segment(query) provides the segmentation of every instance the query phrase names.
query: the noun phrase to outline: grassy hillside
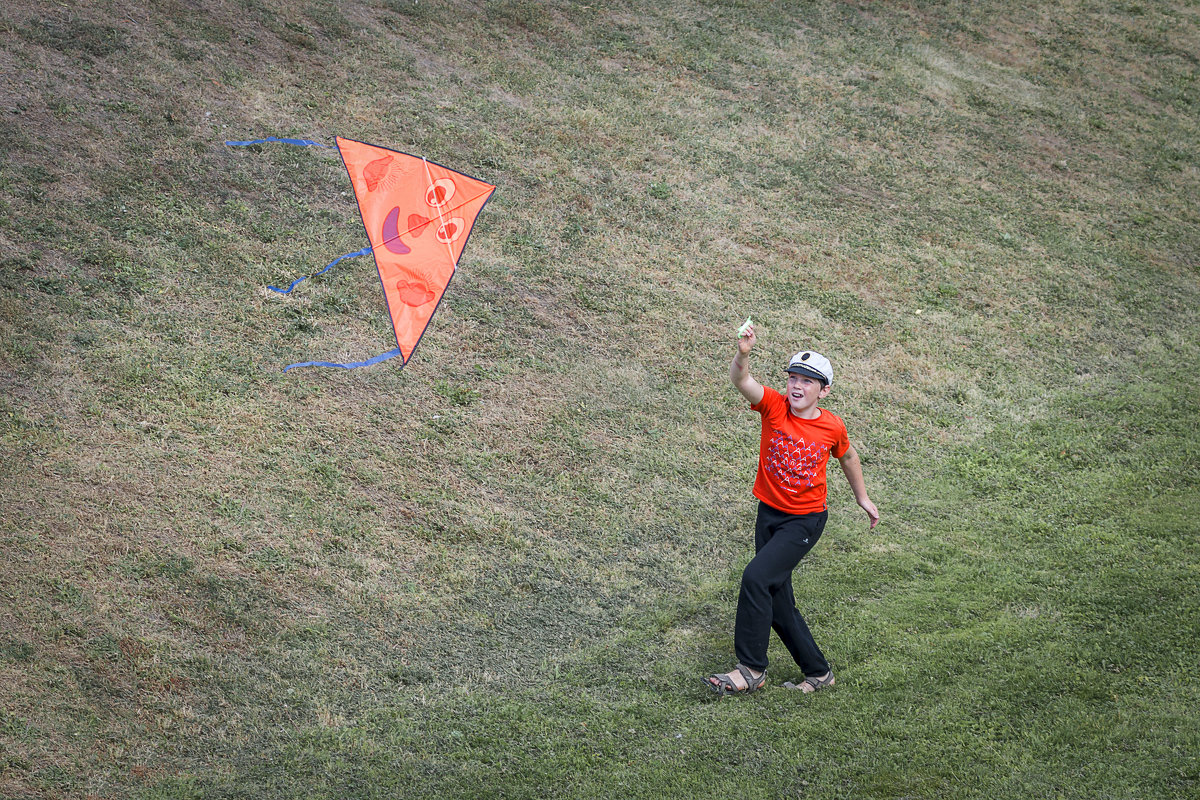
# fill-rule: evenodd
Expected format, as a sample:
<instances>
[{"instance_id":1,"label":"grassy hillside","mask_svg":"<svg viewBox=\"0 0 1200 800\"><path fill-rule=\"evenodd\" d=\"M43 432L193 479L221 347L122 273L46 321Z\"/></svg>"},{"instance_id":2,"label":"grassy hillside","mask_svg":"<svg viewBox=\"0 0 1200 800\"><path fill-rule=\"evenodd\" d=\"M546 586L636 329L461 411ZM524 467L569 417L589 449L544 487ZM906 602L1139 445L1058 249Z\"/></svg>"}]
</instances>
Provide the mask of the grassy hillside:
<instances>
[{"instance_id":1,"label":"grassy hillside","mask_svg":"<svg viewBox=\"0 0 1200 800\"><path fill-rule=\"evenodd\" d=\"M392 798L941 797L1186 798L1200 793L1200 554L1196 520L1200 510L1200 10L1190 2L941 3L723 2L598 3L214 0L69 4L24 0L0 12L0 798ZM753 374L774 385L790 352L820 348L838 372L827 406L847 420L884 521L871 533L835 466L826 536L794 576L799 603L838 674L837 688L810 698L777 687L801 675L773 644L770 691L715 703L698 678L732 666L732 625L739 572L751 554L758 424L727 380L737 327L751 313L759 327ZM267 291L366 244L346 175L334 149L222 145L271 135L357 139L419 154L497 185L442 306L409 365L280 372L291 361L367 359L394 346L374 266L357 258L281 297Z\"/></svg>"}]
</instances>

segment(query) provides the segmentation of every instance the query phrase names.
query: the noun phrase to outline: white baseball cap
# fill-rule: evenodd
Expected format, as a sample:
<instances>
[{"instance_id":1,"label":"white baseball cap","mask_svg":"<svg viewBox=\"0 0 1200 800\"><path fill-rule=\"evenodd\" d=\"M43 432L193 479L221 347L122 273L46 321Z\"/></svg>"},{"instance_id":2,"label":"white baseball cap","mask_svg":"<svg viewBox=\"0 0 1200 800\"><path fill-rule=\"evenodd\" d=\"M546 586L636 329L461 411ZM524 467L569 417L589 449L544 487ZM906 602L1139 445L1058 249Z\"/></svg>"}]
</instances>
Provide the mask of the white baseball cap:
<instances>
[{"instance_id":1,"label":"white baseball cap","mask_svg":"<svg viewBox=\"0 0 1200 800\"><path fill-rule=\"evenodd\" d=\"M814 351L806 350L797 353L791 357L786 372L794 374L803 374L823 381L827 386L831 386L833 381L833 372L831 363L826 357Z\"/></svg>"}]
</instances>

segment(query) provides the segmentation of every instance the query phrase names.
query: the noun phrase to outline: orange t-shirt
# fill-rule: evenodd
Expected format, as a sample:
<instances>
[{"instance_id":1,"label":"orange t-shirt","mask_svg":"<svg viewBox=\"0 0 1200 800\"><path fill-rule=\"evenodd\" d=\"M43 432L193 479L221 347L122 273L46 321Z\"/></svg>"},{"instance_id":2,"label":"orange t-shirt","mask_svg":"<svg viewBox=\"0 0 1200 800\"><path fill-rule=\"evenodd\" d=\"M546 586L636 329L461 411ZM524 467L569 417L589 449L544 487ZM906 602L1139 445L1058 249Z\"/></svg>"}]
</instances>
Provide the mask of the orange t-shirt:
<instances>
[{"instance_id":1,"label":"orange t-shirt","mask_svg":"<svg viewBox=\"0 0 1200 800\"><path fill-rule=\"evenodd\" d=\"M816 419L806 420L792 415L785 397L773 389L764 386L763 401L750 407L761 415L762 421L758 467L753 493L759 500L776 509L791 514L807 514L826 510L826 467L830 454L839 459L851 447L844 422L836 415L824 408Z\"/></svg>"}]
</instances>

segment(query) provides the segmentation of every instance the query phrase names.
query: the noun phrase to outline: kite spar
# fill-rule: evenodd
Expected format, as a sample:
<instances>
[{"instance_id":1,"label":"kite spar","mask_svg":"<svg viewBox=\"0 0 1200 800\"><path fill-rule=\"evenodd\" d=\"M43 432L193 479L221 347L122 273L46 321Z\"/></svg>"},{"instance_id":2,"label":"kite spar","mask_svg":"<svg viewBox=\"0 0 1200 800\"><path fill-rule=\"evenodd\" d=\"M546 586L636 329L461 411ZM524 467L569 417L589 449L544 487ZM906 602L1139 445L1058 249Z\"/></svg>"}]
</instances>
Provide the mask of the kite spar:
<instances>
[{"instance_id":1,"label":"kite spar","mask_svg":"<svg viewBox=\"0 0 1200 800\"><path fill-rule=\"evenodd\" d=\"M337 258L316 274L322 274L344 259L373 253L398 347L365 361L349 363L313 361L288 365L284 371L299 367L319 366L349 369L374 364L398 356L407 364L437 308L456 269L475 221L497 187L423 158L374 145L337 137L336 144L351 181L370 246ZM272 142L325 147L310 140L273 138L225 144L233 146ZM305 278L299 278L286 289L267 287L286 294Z\"/></svg>"}]
</instances>

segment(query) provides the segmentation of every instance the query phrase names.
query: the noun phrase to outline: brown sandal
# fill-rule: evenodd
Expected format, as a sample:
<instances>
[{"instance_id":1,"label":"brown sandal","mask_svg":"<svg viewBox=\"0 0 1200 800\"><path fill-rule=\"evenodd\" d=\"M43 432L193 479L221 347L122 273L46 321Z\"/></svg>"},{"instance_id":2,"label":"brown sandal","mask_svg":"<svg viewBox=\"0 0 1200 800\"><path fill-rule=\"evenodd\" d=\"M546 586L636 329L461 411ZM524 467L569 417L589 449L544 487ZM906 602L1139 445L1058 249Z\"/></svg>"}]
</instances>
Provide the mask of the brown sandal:
<instances>
[{"instance_id":1,"label":"brown sandal","mask_svg":"<svg viewBox=\"0 0 1200 800\"><path fill-rule=\"evenodd\" d=\"M745 687L738 687L727 674L713 674L704 679L705 684L721 698L729 694L749 694L765 687L767 680L765 669L760 676L755 677L749 669L738 662L734 667L742 676L746 683Z\"/></svg>"},{"instance_id":2,"label":"brown sandal","mask_svg":"<svg viewBox=\"0 0 1200 800\"><path fill-rule=\"evenodd\" d=\"M799 684L795 684L789 681L784 683L785 688L803 691L806 693L812 693L824 688L834 686L835 680L831 670L825 676L819 677L807 677ZM803 687L806 685L812 687L806 691Z\"/></svg>"}]
</instances>

